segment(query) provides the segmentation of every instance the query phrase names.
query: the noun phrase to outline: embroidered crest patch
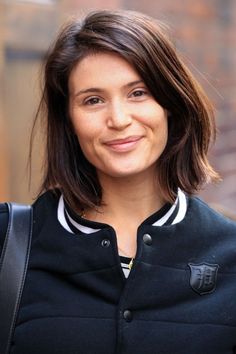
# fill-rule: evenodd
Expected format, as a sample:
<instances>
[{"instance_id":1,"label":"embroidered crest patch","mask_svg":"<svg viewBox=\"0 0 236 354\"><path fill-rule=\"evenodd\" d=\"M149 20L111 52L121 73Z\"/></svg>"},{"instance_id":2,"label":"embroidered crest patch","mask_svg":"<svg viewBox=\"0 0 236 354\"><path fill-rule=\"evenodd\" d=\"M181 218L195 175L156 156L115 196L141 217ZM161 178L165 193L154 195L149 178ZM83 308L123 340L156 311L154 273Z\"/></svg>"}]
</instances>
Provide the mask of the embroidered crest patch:
<instances>
[{"instance_id":1,"label":"embroidered crest patch","mask_svg":"<svg viewBox=\"0 0 236 354\"><path fill-rule=\"evenodd\" d=\"M188 265L189 265L191 272L190 280L190 284L193 290L199 294L202 295L213 292L215 290L216 286L217 274L219 266L218 264L207 264L209 263L193 264L189 263Z\"/></svg>"}]
</instances>

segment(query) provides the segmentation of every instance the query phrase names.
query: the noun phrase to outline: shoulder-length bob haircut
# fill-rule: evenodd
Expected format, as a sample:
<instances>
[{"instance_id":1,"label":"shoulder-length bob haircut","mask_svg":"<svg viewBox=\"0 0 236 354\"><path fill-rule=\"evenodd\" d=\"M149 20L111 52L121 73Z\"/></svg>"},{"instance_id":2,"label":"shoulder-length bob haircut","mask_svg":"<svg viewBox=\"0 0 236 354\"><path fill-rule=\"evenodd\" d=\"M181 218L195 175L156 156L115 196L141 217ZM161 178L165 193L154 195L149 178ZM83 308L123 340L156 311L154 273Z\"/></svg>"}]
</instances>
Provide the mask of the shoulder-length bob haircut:
<instances>
[{"instance_id":1,"label":"shoulder-length bob haircut","mask_svg":"<svg viewBox=\"0 0 236 354\"><path fill-rule=\"evenodd\" d=\"M40 115L46 119L45 123L47 141L45 157L45 173L40 192L50 189L59 189L63 194L68 204L74 209L99 206L102 201L102 190L97 177L95 168L87 161L80 148L77 138L74 134L68 111L69 94L68 87L68 81L71 71L81 59L92 53L105 52L110 52L118 54L130 63L136 70L157 102L168 111L168 139L166 147L157 162L157 176L164 198L170 202L174 201L178 187L188 194L193 194L206 182L219 179L218 175L209 164L206 156L210 142L215 139L215 123L212 105L199 85L179 57L174 46L170 40L163 25L154 19L140 13L131 11L108 11L104 10L90 13L82 20L74 19L64 26L49 53L45 64L44 75L43 94L36 118Z\"/></svg>"}]
</instances>

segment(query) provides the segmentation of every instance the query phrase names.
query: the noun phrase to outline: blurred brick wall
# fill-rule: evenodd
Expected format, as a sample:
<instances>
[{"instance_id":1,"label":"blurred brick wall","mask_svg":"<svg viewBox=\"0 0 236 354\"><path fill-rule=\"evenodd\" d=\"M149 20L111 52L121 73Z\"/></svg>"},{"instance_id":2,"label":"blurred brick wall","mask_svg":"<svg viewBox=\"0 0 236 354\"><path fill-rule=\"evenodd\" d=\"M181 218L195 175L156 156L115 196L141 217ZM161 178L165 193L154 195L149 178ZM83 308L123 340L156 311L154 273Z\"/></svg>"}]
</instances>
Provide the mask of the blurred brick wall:
<instances>
[{"instance_id":1,"label":"blurred brick wall","mask_svg":"<svg viewBox=\"0 0 236 354\"><path fill-rule=\"evenodd\" d=\"M33 157L34 163L33 178L34 192L31 194L28 187L27 160L28 156L30 131L33 118L39 98L38 86L39 67L42 57L51 41L58 23L58 19L57 9L50 5L49 6L12 0L1 1L0 6L1 13L0 30L2 37L0 49L3 58L3 62L0 68L1 116L0 137L4 134L4 143L1 141L5 149L1 148L0 153L0 158L2 162L7 154L7 159L1 172L0 187L0 201L9 200L13 200L17 202L30 202L39 182L40 178L39 157L42 149L38 146ZM4 181L1 175L5 176Z\"/></svg>"}]
</instances>

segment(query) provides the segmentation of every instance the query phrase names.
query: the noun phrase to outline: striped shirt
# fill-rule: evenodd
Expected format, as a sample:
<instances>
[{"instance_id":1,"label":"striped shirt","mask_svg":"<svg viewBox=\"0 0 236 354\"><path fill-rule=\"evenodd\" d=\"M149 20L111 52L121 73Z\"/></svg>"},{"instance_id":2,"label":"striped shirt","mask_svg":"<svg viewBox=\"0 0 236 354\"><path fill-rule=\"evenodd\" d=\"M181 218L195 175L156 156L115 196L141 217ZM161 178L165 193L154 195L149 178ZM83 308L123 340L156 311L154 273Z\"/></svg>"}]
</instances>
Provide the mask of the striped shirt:
<instances>
[{"instance_id":1,"label":"striped shirt","mask_svg":"<svg viewBox=\"0 0 236 354\"><path fill-rule=\"evenodd\" d=\"M164 205L157 213L157 218L153 224L152 222L152 226L160 226L176 224L184 219L187 209L187 202L185 194L178 188L178 193L175 201L172 205L168 204ZM68 231L73 234L79 233L78 231L88 235L100 231L100 228L91 227L91 222L89 222L89 226L84 225L84 219L82 220L81 216L77 215L73 212L66 206L62 194L59 200L57 214L58 220L63 227ZM120 254L120 258L121 264L126 279L129 275L130 269L129 265L132 260L124 255Z\"/></svg>"}]
</instances>

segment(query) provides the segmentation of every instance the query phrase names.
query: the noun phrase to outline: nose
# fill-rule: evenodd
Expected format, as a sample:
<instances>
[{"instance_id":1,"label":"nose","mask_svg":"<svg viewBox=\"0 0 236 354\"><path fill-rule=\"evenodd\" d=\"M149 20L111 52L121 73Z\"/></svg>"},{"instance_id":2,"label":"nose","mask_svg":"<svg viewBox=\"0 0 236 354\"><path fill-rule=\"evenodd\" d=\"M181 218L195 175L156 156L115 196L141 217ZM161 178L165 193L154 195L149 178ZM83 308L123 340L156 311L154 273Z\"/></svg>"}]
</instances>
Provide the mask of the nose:
<instances>
[{"instance_id":1,"label":"nose","mask_svg":"<svg viewBox=\"0 0 236 354\"><path fill-rule=\"evenodd\" d=\"M109 128L120 130L124 129L132 123L132 116L130 111L125 103L118 101L120 102L115 102L111 103L109 108L107 124Z\"/></svg>"}]
</instances>

